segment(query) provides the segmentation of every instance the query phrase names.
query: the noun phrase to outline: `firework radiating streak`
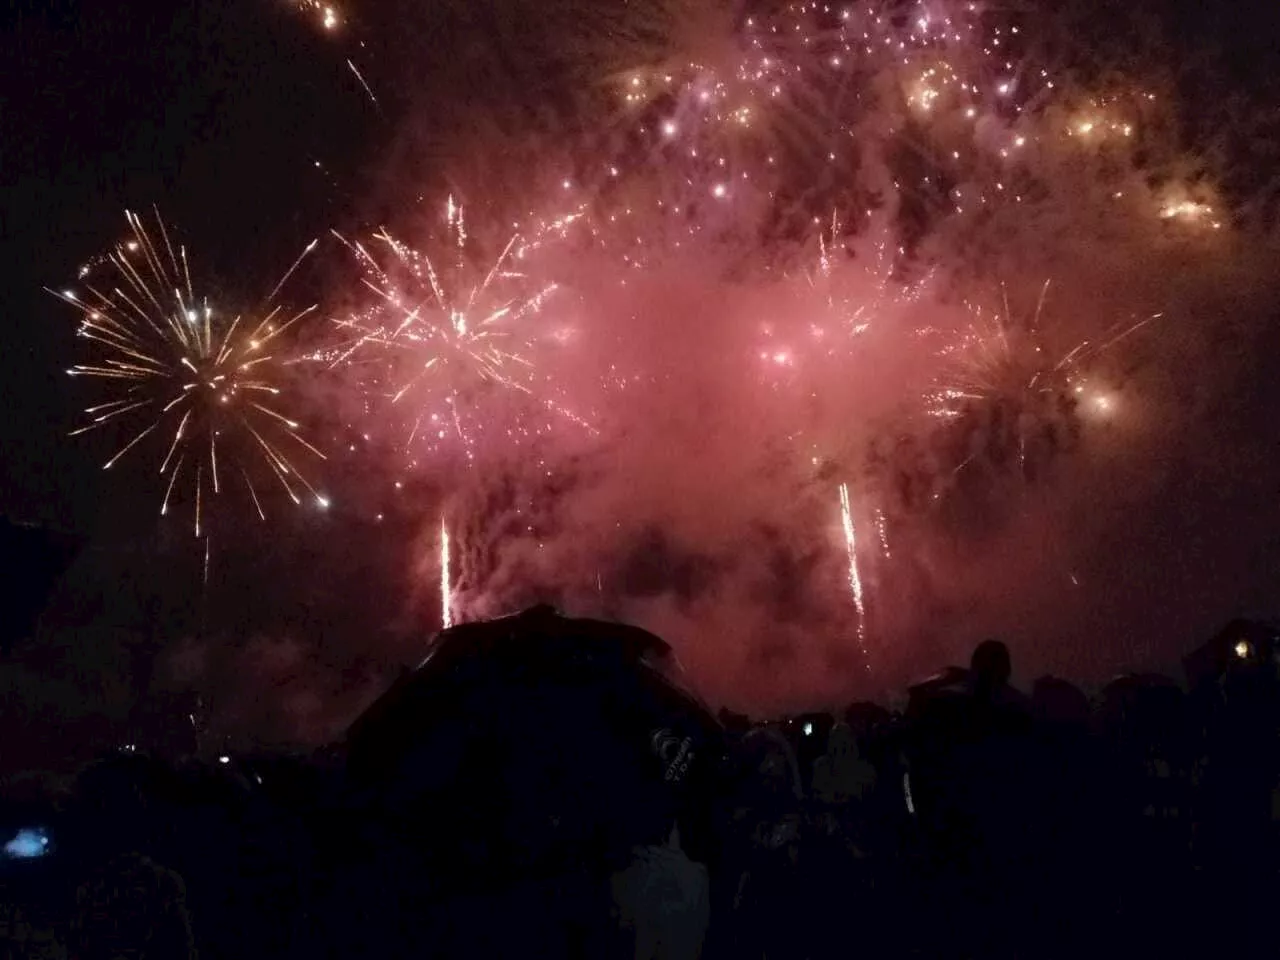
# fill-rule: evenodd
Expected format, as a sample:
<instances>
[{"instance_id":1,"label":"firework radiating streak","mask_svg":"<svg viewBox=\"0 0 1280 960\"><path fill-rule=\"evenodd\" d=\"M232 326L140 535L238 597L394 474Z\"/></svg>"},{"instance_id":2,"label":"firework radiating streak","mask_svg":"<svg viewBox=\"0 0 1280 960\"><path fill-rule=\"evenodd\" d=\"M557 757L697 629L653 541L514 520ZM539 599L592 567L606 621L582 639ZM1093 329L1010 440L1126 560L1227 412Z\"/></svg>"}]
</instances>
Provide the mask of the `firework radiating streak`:
<instances>
[{"instance_id":1,"label":"firework radiating streak","mask_svg":"<svg viewBox=\"0 0 1280 960\"><path fill-rule=\"evenodd\" d=\"M138 214L125 212L133 237L96 262L109 265L115 275L109 287L86 281L86 296L71 290L50 292L82 313L78 334L95 343L106 354L101 362L76 365L68 371L72 376L94 377L117 385L123 396L86 408L89 423L73 432L78 434L123 420L129 413L146 418L132 437L102 467L110 470L122 457L159 428L177 421L159 472L169 477L160 506L161 515L167 515L188 451L192 451L195 514L194 529L197 536L204 534L204 486L207 474L214 496L223 493L221 461L238 458L231 441L251 436L295 503L289 475L308 489L321 507L327 504L288 457L280 440L262 435L270 422L285 438L323 459L323 454L299 434L299 425L254 396L279 396L283 390L271 379L275 355L266 352L277 339L316 308L307 308L280 323L281 307L269 304L317 244L309 244L272 289L256 327L242 326L240 316L225 324L206 301L196 299L185 248L175 248L162 220L157 215L159 243L147 230ZM241 465L258 513L263 516L260 500ZM92 269L84 268L80 278L88 277Z\"/></svg>"},{"instance_id":2,"label":"firework radiating streak","mask_svg":"<svg viewBox=\"0 0 1280 960\"><path fill-rule=\"evenodd\" d=\"M1049 394L1057 387L1074 387L1080 393L1084 366L1164 314L1156 313L1131 322L1122 320L1104 331L1096 343L1092 338L1080 340L1054 360L1045 357L1045 341L1041 323L1050 283L1043 284L1033 313L1023 326L1014 321L1007 295L1002 288L1002 311L989 322L981 309L974 309L975 319L985 327L972 326L964 344L966 355L947 382L928 397L930 415L940 418L954 418L961 414L952 404L958 401L981 401L1023 395Z\"/></svg>"},{"instance_id":3,"label":"firework radiating streak","mask_svg":"<svg viewBox=\"0 0 1280 960\"><path fill-rule=\"evenodd\" d=\"M840 496L842 525L848 559L848 572L850 591L858 619L857 634L859 646L863 655L864 667L869 670L870 666L866 645L866 616L863 587L858 564L856 532L851 506L848 483L841 483L839 488Z\"/></svg>"},{"instance_id":4,"label":"firework radiating streak","mask_svg":"<svg viewBox=\"0 0 1280 960\"><path fill-rule=\"evenodd\" d=\"M296 271L302 263L318 246L319 240L317 237L311 241L280 279L266 298L267 303L272 302L288 280Z\"/></svg>"},{"instance_id":5,"label":"firework radiating streak","mask_svg":"<svg viewBox=\"0 0 1280 960\"><path fill-rule=\"evenodd\" d=\"M441 612L442 629L450 629L453 625L450 538L446 519L442 516L440 528L440 562L441 576L440 585L442 614Z\"/></svg>"}]
</instances>

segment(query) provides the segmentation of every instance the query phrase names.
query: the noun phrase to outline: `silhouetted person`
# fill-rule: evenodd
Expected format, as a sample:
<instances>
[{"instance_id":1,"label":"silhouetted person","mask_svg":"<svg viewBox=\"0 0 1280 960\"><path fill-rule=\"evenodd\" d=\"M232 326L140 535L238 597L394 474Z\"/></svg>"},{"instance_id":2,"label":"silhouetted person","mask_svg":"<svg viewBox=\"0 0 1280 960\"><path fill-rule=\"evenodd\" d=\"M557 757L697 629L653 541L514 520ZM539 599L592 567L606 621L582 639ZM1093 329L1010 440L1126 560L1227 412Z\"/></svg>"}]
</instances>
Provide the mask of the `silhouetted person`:
<instances>
[{"instance_id":1,"label":"silhouetted person","mask_svg":"<svg viewBox=\"0 0 1280 960\"><path fill-rule=\"evenodd\" d=\"M797 861L799 855L803 791L795 753L786 737L775 728L756 728L738 744L735 758L739 776L728 799L730 823L721 877L716 882L731 902L725 927L711 932L718 945L717 957L748 958L794 956L797 942L793 929L799 911Z\"/></svg>"},{"instance_id":2,"label":"silhouetted person","mask_svg":"<svg viewBox=\"0 0 1280 960\"><path fill-rule=\"evenodd\" d=\"M1098 866L1110 854L1107 806L1113 787L1100 743L1089 733L1090 707L1085 693L1066 681L1055 677L1042 677L1035 682L1032 697L1036 721L1037 757L1034 814L1039 853L1027 878L1028 884L1044 892L1034 903L1035 914L1030 920L1045 945L1045 957L1075 957L1087 952L1097 939L1112 931L1102 924L1116 879L1111 871L1099 871Z\"/></svg>"},{"instance_id":3,"label":"silhouetted person","mask_svg":"<svg viewBox=\"0 0 1280 960\"><path fill-rule=\"evenodd\" d=\"M1007 646L997 641L985 641L974 651L969 672L951 671L912 692L916 700L911 754L913 791L925 836L929 897L946 921L930 925L941 939L932 948L966 956L989 958L1013 955L1026 913L1027 900L1035 896L1025 878L1038 850L1031 829L1035 821L1033 764L1037 758L1026 697L1010 686L1011 660Z\"/></svg>"},{"instance_id":4,"label":"silhouetted person","mask_svg":"<svg viewBox=\"0 0 1280 960\"><path fill-rule=\"evenodd\" d=\"M877 775L874 767L861 756L858 742L850 727L843 722L835 725L829 737L825 754L815 762L813 782L813 793L824 802L832 804L845 804L864 801L875 786Z\"/></svg>"},{"instance_id":5,"label":"silhouetted person","mask_svg":"<svg viewBox=\"0 0 1280 960\"><path fill-rule=\"evenodd\" d=\"M180 876L149 857L151 842L150 815L136 768L109 761L90 769L80 776L71 810L80 865L74 914L68 938L69 960L187 960L195 955L190 921L185 904L185 887Z\"/></svg>"},{"instance_id":6,"label":"silhouetted person","mask_svg":"<svg viewBox=\"0 0 1280 960\"><path fill-rule=\"evenodd\" d=\"M974 695L980 700L993 702L1007 691L1012 671L1010 654L1006 645L998 640L988 640L981 643L975 650L971 659L971 679Z\"/></svg>"}]
</instances>

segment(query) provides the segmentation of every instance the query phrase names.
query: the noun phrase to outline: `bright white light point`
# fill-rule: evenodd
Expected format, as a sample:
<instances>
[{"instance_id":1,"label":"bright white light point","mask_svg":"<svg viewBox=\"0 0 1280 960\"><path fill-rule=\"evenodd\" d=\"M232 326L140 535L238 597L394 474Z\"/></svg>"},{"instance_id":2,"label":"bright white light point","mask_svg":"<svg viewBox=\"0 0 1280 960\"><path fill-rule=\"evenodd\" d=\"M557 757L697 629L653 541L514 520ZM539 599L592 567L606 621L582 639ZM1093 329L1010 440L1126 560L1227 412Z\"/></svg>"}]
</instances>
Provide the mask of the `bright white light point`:
<instances>
[{"instance_id":1,"label":"bright white light point","mask_svg":"<svg viewBox=\"0 0 1280 960\"><path fill-rule=\"evenodd\" d=\"M223 755L218 758L219 763L224 764L229 764L230 760L229 756Z\"/></svg>"},{"instance_id":2,"label":"bright white light point","mask_svg":"<svg viewBox=\"0 0 1280 960\"><path fill-rule=\"evenodd\" d=\"M317 497L316 500L317 505L322 509L328 509L332 503L327 497Z\"/></svg>"},{"instance_id":3,"label":"bright white light point","mask_svg":"<svg viewBox=\"0 0 1280 960\"><path fill-rule=\"evenodd\" d=\"M1234 651L1237 657L1243 659L1248 657L1251 652L1251 647L1248 641L1242 640L1235 644Z\"/></svg>"},{"instance_id":4,"label":"bright white light point","mask_svg":"<svg viewBox=\"0 0 1280 960\"><path fill-rule=\"evenodd\" d=\"M1026 141L1024 136L1019 136L1015 139L1014 143L1016 147L1020 147L1024 146Z\"/></svg>"},{"instance_id":5,"label":"bright white light point","mask_svg":"<svg viewBox=\"0 0 1280 960\"><path fill-rule=\"evenodd\" d=\"M712 195L719 199L723 199L727 194L727 186L722 183L715 185L712 190Z\"/></svg>"},{"instance_id":6,"label":"bright white light point","mask_svg":"<svg viewBox=\"0 0 1280 960\"><path fill-rule=\"evenodd\" d=\"M571 188L571 182L567 179L562 182L562 187L567 190Z\"/></svg>"},{"instance_id":7,"label":"bright white light point","mask_svg":"<svg viewBox=\"0 0 1280 960\"><path fill-rule=\"evenodd\" d=\"M672 121L669 120L663 123L663 134L669 137L674 135L677 129L676 124Z\"/></svg>"},{"instance_id":8,"label":"bright white light point","mask_svg":"<svg viewBox=\"0 0 1280 960\"><path fill-rule=\"evenodd\" d=\"M336 11L331 7L325 7L323 17L323 25L325 29L333 30L337 25L338 21Z\"/></svg>"},{"instance_id":9,"label":"bright white light point","mask_svg":"<svg viewBox=\"0 0 1280 960\"><path fill-rule=\"evenodd\" d=\"M68 290L64 290L63 293L64 298L71 300L77 299L76 295L74 291Z\"/></svg>"},{"instance_id":10,"label":"bright white light point","mask_svg":"<svg viewBox=\"0 0 1280 960\"><path fill-rule=\"evenodd\" d=\"M1007 95L1010 89L1010 84L1006 82L1001 84L998 88L998 92L1002 95Z\"/></svg>"},{"instance_id":11,"label":"bright white light point","mask_svg":"<svg viewBox=\"0 0 1280 960\"><path fill-rule=\"evenodd\" d=\"M971 107L966 109L965 114L966 117L971 119L976 116L976 112L975 108Z\"/></svg>"}]
</instances>

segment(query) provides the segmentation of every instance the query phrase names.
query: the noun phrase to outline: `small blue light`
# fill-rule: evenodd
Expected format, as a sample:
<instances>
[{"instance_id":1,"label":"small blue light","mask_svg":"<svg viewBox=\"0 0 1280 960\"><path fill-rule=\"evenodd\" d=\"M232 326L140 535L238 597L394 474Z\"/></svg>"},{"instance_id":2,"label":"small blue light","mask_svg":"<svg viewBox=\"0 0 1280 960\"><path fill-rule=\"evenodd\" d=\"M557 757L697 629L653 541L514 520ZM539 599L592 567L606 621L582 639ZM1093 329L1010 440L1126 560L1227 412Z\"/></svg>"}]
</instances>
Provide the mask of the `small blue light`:
<instances>
[{"instance_id":1,"label":"small blue light","mask_svg":"<svg viewBox=\"0 0 1280 960\"><path fill-rule=\"evenodd\" d=\"M44 830L40 828L23 828L2 848L4 853L8 859L34 859L42 857L49 853L50 840Z\"/></svg>"}]
</instances>

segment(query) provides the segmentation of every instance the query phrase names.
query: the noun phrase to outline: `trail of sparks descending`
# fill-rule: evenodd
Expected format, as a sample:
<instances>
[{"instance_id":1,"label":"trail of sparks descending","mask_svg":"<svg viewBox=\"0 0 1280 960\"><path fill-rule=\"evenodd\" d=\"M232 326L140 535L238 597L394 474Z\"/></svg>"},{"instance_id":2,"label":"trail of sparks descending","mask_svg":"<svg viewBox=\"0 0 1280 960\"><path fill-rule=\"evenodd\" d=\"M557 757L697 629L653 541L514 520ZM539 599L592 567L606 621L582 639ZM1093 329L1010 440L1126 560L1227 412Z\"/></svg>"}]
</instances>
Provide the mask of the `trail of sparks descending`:
<instances>
[{"instance_id":1,"label":"trail of sparks descending","mask_svg":"<svg viewBox=\"0 0 1280 960\"><path fill-rule=\"evenodd\" d=\"M381 107L370 86L361 72L353 61L348 58L346 62L350 70L375 107Z\"/></svg>"},{"instance_id":2,"label":"trail of sparks descending","mask_svg":"<svg viewBox=\"0 0 1280 960\"><path fill-rule=\"evenodd\" d=\"M866 616L863 587L858 564L856 534L851 505L848 484L843 482L839 487L840 495L842 524L848 558L849 580L850 589L858 620L857 635L865 666L869 669L866 645Z\"/></svg>"},{"instance_id":3,"label":"trail of sparks descending","mask_svg":"<svg viewBox=\"0 0 1280 960\"><path fill-rule=\"evenodd\" d=\"M453 626L450 537L446 520L442 517L440 529L441 607L442 629L448 629Z\"/></svg>"},{"instance_id":4,"label":"trail of sparks descending","mask_svg":"<svg viewBox=\"0 0 1280 960\"><path fill-rule=\"evenodd\" d=\"M159 512L166 515L184 476L191 485L195 536L204 535L205 492L221 495L228 463L238 468L260 517L265 518L248 466L262 462L296 504L303 489L323 508L329 504L298 468L289 454L301 450L323 459L322 453L300 435L300 426L273 405L283 391L276 354L269 352L288 329L315 310L312 306L285 319L281 307L264 308L256 322L220 315L207 301L195 295L185 248L173 246L163 222L157 218L158 238L149 234L137 214L126 212L132 237L79 272L87 293L49 291L82 313L78 335L91 341L104 354L101 360L72 367L68 374L102 380L117 391L114 396L85 410L90 421L72 434L133 421L132 435L103 465L108 470L155 431L172 431L158 473L167 478ZM267 304L316 245L313 241L274 288ZM89 278L96 267L105 266L113 273L105 285Z\"/></svg>"},{"instance_id":5,"label":"trail of sparks descending","mask_svg":"<svg viewBox=\"0 0 1280 960\"><path fill-rule=\"evenodd\" d=\"M533 283L519 264L551 234L562 234L578 217L572 214L546 225L527 240L518 233L511 236L494 259L481 266L473 257L462 206L449 197L446 207L447 248L439 257L416 250L383 230L373 237L390 256L377 257L362 243L334 234L354 255L364 271L363 285L376 296L372 308L335 322L350 338L334 355L330 366L377 370L372 384L395 405L420 390L424 396L412 404L408 442L420 437L431 445L445 437L450 426L466 450L468 460L475 461L477 432L486 426L483 418L471 417L465 400L486 386L533 398L532 406L589 429L591 425L542 391L547 382L535 360L545 330L529 323L543 314L544 306L557 290L557 283Z\"/></svg>"}]
</instances>

